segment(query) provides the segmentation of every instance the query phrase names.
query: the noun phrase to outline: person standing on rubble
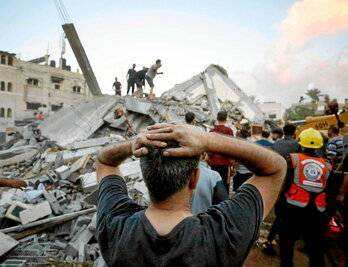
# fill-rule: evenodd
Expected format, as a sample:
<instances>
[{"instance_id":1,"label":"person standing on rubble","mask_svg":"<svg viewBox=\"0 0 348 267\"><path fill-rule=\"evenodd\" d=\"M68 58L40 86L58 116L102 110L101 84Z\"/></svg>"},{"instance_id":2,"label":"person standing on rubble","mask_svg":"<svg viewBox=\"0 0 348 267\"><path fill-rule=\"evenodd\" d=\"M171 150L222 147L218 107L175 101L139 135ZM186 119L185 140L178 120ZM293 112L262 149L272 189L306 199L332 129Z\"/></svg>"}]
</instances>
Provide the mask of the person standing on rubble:
<instances>
[{"instance_id":1,"label":"person standing on rubble","mask_svg":"<svg viewBox=\"0 0 348 267\"><path fill-rule=\"evenodd\" d=\"M121 90L122 86L120 82L119 82L117 77L115 77L115 82L113 84L113 88L115 91L115 95L117 95L121 96Z\"/></svg>"},{"instance_id":2,"label":"person standing on rubble","mask_svg":"<svg viewBox=\"0 0 348 267\"><path fill-rule=\"evenodd\" d=\"M136 64L133 64L131 69L128 70L127 75L127 95L129 95L130 88L132 88L132 95L134 95L134 88L136 76L136 72L137 73L135 69L136 68Z\"/></svg>"},{"instance_id":3,"label":"person standing on rubble","mask_svg":"<svg viewBox=\"0 0 348 267\"><path fill-rule=\"evenodd\" d=\"M299 143L302 148L302 152L298 153L291 153L287 159L288 165L287 177L285 182L283 191L280 196L280 202L281 208L278 215L280 218L279 232L280 242L281 266L284 267L293 266L292 261L295 241L303 236L308 254L310 266L315 267L324 267L324 233L331 214L331 208L328 204L333 199L334 179L331 171L332 165L319 155L316 150L323 145L323 140L319 131L310 128L301 132L299 139Z\"/></svg>"},{"instance_id":4,"label":"person standing on rubble","mask_svg":"<svg viewBox=\"0 0 348 267\"><path fill-rule=\"evenodd\" d=\"M143 67L143 69L137 72L135 78L135 82L137 87L137 91L135 96L138 98L142 98L143 96L143 92L142 88L145 84L145 76L148 70L148 68L147 67Z\"/></svg>"},{"instance_id":5,"label":"person standing on rubble","mask_svg":"<svg viewBox=\"0 0 348 267\"><path fill-rule=\"evenodd\" d=\"M27 187L27 183L25 181L18 179L12 179L14 180L6 179L0 179L0 187L7 187L16 188Z\"/></svg>"},{"instance_id":6,"label":"person standing on rubble","mask_svg":"<svg viewBox=\"0 0 348 267\"><path fill-rule=\"evenodd\" d=\"M151 66L148 70L145 77L150 87L150 91L148 97L149 100L153 99L153 93L154 85L153 81L157 73L158 74L163 74L163 72L158 72L158 69L162 67L161 60L159 59L157 60L156 60L155 64Z\"/></svg>"},{"instance_id":7,"label":"person standing on rubble","mask_svg":"<svg viewBox=\"0 0 348 267\"><path fill-rule=\"evenodd\" d=\"M97 226L96 233L102 255L108 266L224 266L241 266L258 236L262 221L270 211L278 195L284 180L286 165L284 159L274 152L256 145L215 133L207 133L188 125L174 124L159 124L150 127L132 140L112 144L104 148L99 152L96 164L97 178L99 185L99 193L97 209ZM222 154L242 162L250 167L255 175L244 184L233 197L215 206L210 207L207 212L193 216L190 209L190 202L193 191L197 185L199 174L198 164L200 155L204 152ZM122 162L133 155L139 157L141 170L152 201L146 209L128 198L127 187L119 167Z\"/></svg>"},{"instance_id":8,"label":"person standing on rubble","mask_svg":"<svg viewBox=\"0 0 348 267\"><path fill-rule=\"evenodd\" d=\"M229 195L230 179L230 167L232 166L232 162L231 159L225 156L217 154L214 154L210 155L210 163L211 169L218 172L222 178L223 181L227 192ZM215 132L224 135L233 136L233 132L232 129L226 126L225 125L227 121L227 112L223 110L222 110L218 112L217 117L217 124L211 131L211 132Z\"/></svg>"}]
</instances>

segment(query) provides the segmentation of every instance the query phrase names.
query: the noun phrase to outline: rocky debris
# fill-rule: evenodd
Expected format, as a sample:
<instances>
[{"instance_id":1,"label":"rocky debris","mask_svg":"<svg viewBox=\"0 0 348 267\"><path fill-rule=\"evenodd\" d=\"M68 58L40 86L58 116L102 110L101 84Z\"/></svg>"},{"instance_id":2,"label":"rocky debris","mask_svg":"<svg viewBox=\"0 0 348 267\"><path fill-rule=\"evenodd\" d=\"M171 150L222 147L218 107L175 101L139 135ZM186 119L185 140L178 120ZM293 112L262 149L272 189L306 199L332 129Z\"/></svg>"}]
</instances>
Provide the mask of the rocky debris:
<instances>
[{"instance_id":1,"label":"rocky debris","mask_svg":"<svg viewBox=\"0 0 348 267\"><path fill-rule=\"evenodd\" d=\"M161 97L151 100L116 96L102 97L82 101L76 105L62 109L40 122L27 120L16 122L9 128L1 128L0 143L0 179L24 179L29 186L19 189L0 188L0 240L3 245L5 241L7 246L0 246L0 262L8 266L33 266L46 264L52 266L105 266L95 237L96 225L96 208L98 191L94 158L99 150L107 144L127 140L148 126L155 123L172 121L183 122L185 114L190 111L195 113L197 124L207 130L213 126L217 111L222 108L229 112L229 119L237 123L244 119L251 122L260 120L262 114L251 101L230 79L221 67L213 65L200 74L164 93ZM146 206L150 199L142 176L138 158L129 158L120 167L127 184L129 195L138 204ZM7 121L4 125L9 126Z\"/></svg>"}]
</instances>

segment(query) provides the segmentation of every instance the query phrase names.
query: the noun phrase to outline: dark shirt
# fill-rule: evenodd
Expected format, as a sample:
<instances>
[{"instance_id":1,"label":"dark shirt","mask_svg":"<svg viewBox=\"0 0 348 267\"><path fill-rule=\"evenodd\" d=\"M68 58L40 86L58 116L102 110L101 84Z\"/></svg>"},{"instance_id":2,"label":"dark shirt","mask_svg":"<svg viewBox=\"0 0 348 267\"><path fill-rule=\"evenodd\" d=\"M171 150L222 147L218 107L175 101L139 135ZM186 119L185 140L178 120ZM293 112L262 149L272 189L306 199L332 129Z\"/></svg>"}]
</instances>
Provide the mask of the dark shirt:
<instances>
[{"instance_id":1,"label":"dark shirt","mask_svg":"<svg viewBox=\"0 0 348 267\"><path fill-rule=\"evenodd\" d=\"M258 144L266 147L272 147L273 145L273 143L269 141L264 139L261 139L255 142Z\"/></svg>"},{"instance_id":2,"label":"dark shirt","mask_svg":"<svg viewBox=\"0 0 348 267\"><path fill-rule=\"evenodd\" d=\"M300 151L300 147L297 141L290 136L285 136L284 139L280 139L274 142L273 146L272 147L274 151L275 151L285 158L290 154L288 153L295 153Z\"/></svg>"},{"instance_id":3,"label":"dark shirt","mask_svg":"<svg viewBox=\"0 0 348 267\"><path fill-rule=\"evenodd\" d=\"M113 83L113 88L114 86L116 90L121 90L122 85L121 84L121 83L117 81Z\"/></svg>"},{"instance_id":4,"label":"dark shirt","mask_svg":"<svg viewBox=\"0 0 348 267\"><path fill-rule=\"evenodd\" d=\"M212 154L210 157L210 164L211 166L218 165L230 166L231 164L231 162L229 158L218 154ZM227 135L233 136L233 132L232 129L224 125L217 125L209 132L214 132L222 134Z\"/></svg>"},{"instance_id":5,"label":"dark shirt","mask_svg":"<svg viewBox=\"0 0 348 267\"><path fill-rule=\"evenodd\" d=\"M348 174L348 155L346 155L343 161L343 169L342 170L344 174Z\"/></svg>"},{"instance_id":6,"label":"dark shirt","mask_svg":"<svg viewBox=\"0 0 348 267\"><path fill-rule=\"evenodd\" d=\"M145 70L141 70L137 72L136 71L136 75L135 78L140 80L144 80L145 78L145 74L148 72Z\"/></svg>"},{"instance_id":7,"label":"dark shirt","mask_svg":"<svg viewBox=\"0 0 348 267\"><path fill-rule=\"evenodd\" d=\"M126 184L122 177L112 175L104 178L99 187L99 194L97 216L97 236L102 255L108 266L176 266L197 266L201 267L208 266L241 266L258 236L263 214L263 203L260 193L253 185L247 184L242 186L232 198L222 202L218 205L210 207L207 212L186 218L176 225L171 232L165 235L159 235L146 217L144 207L138 205L128 197Z\"/></svg>"},{"instance_id":8,"label":"dark shirt","mask_svg":"<svg viewBox=\"0 0 348 267\"><path fill-rule=\"evenodd\" d=\"M127 73L128 75L128 81L135 80L136 76L137 73L135 69L129 69Z\"/></svg>"}]
</instances>

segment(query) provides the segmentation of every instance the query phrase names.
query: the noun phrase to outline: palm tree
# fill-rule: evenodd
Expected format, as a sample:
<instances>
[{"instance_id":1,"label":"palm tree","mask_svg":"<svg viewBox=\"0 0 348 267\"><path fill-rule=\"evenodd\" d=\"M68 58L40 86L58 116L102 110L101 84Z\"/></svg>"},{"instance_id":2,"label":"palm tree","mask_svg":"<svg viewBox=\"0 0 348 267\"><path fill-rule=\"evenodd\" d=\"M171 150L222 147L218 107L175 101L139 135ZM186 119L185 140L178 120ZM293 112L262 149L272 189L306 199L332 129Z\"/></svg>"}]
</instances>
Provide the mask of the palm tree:
<instances>
[{"instance_id":1,"label":"palm tree","mask_svg":"<svg viewBox=\"0 0 348 267\"><path fill-rule=\"evenodd\" d=\"M312 108L313 112L315 109L315 104L319 102L319 97L321 93L321 91L319 89L315 88L311 89L310 89L304 94L311 98Z\"/></svg>"}]
</instances>

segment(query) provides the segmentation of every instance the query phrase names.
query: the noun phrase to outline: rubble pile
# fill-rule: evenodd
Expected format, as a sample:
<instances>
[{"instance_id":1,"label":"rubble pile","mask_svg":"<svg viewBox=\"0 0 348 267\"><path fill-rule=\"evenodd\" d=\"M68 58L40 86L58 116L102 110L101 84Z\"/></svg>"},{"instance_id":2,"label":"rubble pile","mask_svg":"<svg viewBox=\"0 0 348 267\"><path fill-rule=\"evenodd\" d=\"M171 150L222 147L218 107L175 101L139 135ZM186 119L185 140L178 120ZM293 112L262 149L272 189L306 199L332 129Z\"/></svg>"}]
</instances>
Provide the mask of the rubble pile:
<instances>
[{"instance_id":1,"label":"rubble pile","mask_svg":"<svg viewBox=\"0 0 348 267\"><path fill-rule=\"evenodd\" d=\"M191 111L195 113L197 123L206 128L212 127L219 109L227 110L230 118L237 122L243 119L257 123L263 119L261 111L228 77L226 72L219 66L211 65L202 73L164 93L161 97L152 100L115 96L108 96L82 101L75 105L60 110L41 121L21 121L4 131L0 130L2 137L0 144L0 179L23 179L29 186L20 189L10 188L0 188L0 262L0 266L68 266L60 263L70 263L76 266L104 266L95 236L96 223L97 183L94 157L103 146L128 139L147 127L155 123L168 121L183 122L185 113ZM139 204L146 206L150 200L141 174L139 160L135 158L129 158L120 167L126 181L130 197Z\"/></svg>"}]
</instances>

